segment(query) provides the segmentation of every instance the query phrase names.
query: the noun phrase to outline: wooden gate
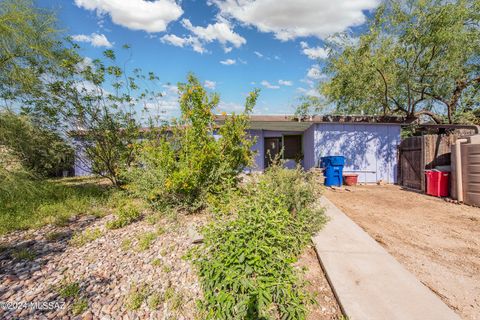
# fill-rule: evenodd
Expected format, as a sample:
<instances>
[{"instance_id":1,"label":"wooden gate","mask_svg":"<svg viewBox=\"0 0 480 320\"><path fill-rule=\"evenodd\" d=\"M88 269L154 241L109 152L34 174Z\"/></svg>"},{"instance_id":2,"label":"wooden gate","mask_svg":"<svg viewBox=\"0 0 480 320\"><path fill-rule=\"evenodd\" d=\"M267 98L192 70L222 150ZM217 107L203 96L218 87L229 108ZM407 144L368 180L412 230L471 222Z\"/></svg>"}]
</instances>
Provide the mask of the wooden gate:
<instances>
[{"instance_id":1,"label":"wooden gate","mask_svg":"<svg viewBox=\"0 0 480 320\"><path fill-rule=\"evenodd\" d=\"M423 176L423 171L422 164L424 163L423 158L423 141L422 137L412 137L402 141L399 147L399 184L406 187L415 189L422 190Z\"/></svg>"},{"instance_id":2,"label":"wooden gate","mask_svg":"<svg viewBox=\"0 0 480 320\"><path fill-rule=\"evenodd\" d=\"M474 130L465 129L461 129L449 134L435 135L426 135L406 138L401 143L399 147L399 161L398 180L400 185L410 188L425 191L425 169L433 169L437 166L441 166L450 165L451 150L451 146L455 144L456 139L474 134Z\"/></svg>"}]
</instances>

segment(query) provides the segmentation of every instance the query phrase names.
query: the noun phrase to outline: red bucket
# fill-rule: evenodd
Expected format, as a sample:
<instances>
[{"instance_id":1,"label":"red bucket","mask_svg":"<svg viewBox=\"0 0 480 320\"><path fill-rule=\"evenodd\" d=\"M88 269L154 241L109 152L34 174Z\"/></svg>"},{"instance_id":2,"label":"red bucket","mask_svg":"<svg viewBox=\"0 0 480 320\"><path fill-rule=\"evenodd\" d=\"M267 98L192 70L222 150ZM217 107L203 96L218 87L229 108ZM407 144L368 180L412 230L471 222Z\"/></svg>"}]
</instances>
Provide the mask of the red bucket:
<instances>
[{"instance_id":1,"label":"red bucket","mask_svg":"<svg viewBox=\"0 0 480 320\"><path fill-rule=\"evenodd\" d=\"M345 174L344 176L343 174L344 184L348 186L353 186L357 185L358 179L358 174Z\"/></svg>"}]
</instances>

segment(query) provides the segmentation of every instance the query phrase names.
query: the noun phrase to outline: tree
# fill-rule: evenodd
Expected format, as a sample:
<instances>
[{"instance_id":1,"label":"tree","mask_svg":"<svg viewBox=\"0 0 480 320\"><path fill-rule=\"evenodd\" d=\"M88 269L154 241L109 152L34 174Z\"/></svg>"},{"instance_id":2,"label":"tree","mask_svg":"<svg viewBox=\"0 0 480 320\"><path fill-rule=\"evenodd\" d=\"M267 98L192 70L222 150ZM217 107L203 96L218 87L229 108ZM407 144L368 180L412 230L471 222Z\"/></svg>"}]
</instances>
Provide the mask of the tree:
<instances>
[{"instance_id":1,"label":"tree","mask_svg":"<svg viewBox=\"0 0 480 320\"><path fill-rule=\"evenodd\" d=\"M135 69L130 76L125 68L117 65L115 52L111 50L105 50L103 59L86 60L77 55L63 62L62 73L45 84L46 93L34 101L35 109L42 113L47 113L52 110L59 118L68 134L75 139L77 152L86 156L93 173L109 179L116 186L120 186L122 182L121 175L130 165L134 158L134 148L136 140L140 138L140 124L137 110L143 106L146 113L153 105L158 104L162 95L152 88L159 78L150 72L146 77L140 69ZM129 46L124 46L124 50L130 50Z\"/></svg>"},{"instance_id":2,"label":"tree","mask_svg":"<svg viewBox=\"0 0 480 320\"><path fill-rule=\"evenodd\" d=\"M321 85L321 91L331 102L335 103L338 112L359 113L383 115L401 115L411 119L417 119L427 116L437 123L471 122L474 112L479 108L480 86L480 0L411 0L403 1L389 0L380 6L370 24L369 30L361 36L358 42L346 44L338 50L332 50L325 71L331 78Z\"/></svg>"},{"instance_id":3,"label":"tree","mask_svg":"<svg viewBox=\"0 0 480 320\"><path fill-rule=\"evenodd\" d=\"M7 106L9 102L16 101L26 93L30 96L37 90L37 86L41 84L42 78L46 76L52 67L56 66L67 52L60 39L58 30L56 26L56 18L54 14L48 11L35 7L31 0L5 0L0 2L0 97Z\"/></svg>"},{"instance_id":4,"label":"tree","mask_svg":"<svg viewBox=\"0 0 480 320\"><path fill-rule=\"evenodd\" d=\"M258 91L254 91L249 94L246 100L244 113L238 115L234 114L226 116L224 124L220 125L215 122L214 110L218 105L220 97L216 94L208 94L195 76L189 74L187 82L179 85L181 117L155 135L139 144L139 155L135 166L130 173L130 182L128 189L156 205L163 206L178 206L193 211L205 205L207 195L221 193L237 183L238 175L244 168L252 164L252 154L251 147L254 142L247 134L248 116L252 111L257 99Z\"/></svg>"}]
</instances>

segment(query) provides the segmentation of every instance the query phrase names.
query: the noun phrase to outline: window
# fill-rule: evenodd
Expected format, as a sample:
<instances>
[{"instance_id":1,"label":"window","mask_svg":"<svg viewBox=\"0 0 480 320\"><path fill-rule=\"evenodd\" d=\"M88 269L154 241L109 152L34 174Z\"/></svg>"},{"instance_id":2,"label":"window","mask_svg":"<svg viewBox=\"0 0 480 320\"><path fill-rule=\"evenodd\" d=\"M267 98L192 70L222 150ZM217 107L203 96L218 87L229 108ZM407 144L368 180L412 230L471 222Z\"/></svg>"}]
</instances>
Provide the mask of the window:
<instances>
[{"instance_id":1,"label":"window","mask_svg":"<svg viewBox=\"0 0 480 320\"><path fill-rule=\"evenodd\" d=\"M286 135L283 137L284 157L286 159L295 159L297 160L302 158L302 136L300 135Z\"/></svg>"}]
</instances>

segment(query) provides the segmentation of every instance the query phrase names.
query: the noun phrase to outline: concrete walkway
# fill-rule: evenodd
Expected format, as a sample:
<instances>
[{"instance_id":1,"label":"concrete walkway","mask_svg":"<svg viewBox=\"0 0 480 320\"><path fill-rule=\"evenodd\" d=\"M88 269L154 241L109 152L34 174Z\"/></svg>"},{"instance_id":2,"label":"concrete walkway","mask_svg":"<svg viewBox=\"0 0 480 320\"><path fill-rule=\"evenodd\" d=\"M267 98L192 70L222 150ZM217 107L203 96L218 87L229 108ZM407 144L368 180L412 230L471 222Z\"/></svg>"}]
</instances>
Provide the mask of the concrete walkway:
<instances>
[{"instance_id":1,"label":"concrete walkway","mask_svg":"<svg viewBox=\"0 0 480 320\"><path fill-rule=\"evenodd\" d=\"M326 198L322 196L321 203L326 209L326 214L330 220L322 231L315 236L313 240L323 268L335 294L346 316L351 320L377 320L391 319L411 320L418 319L424 320L461 319L431 291L421 283L372 238Z\"/></svg>"}]
</instances>

